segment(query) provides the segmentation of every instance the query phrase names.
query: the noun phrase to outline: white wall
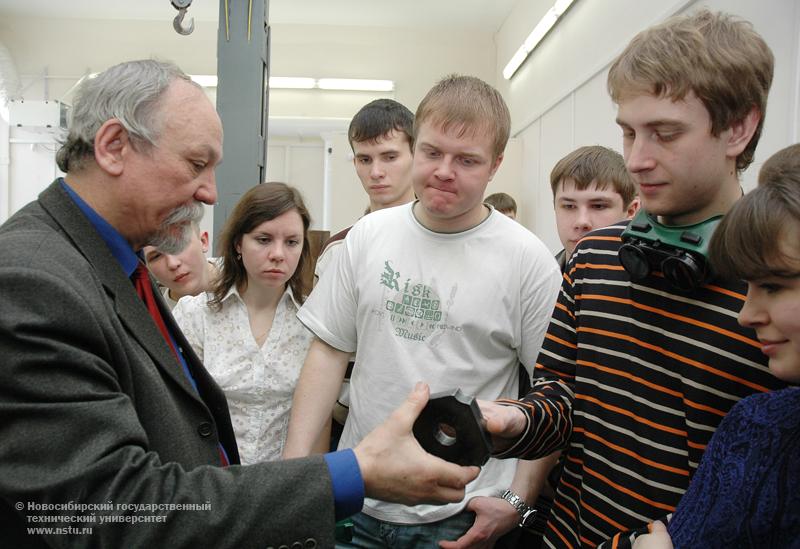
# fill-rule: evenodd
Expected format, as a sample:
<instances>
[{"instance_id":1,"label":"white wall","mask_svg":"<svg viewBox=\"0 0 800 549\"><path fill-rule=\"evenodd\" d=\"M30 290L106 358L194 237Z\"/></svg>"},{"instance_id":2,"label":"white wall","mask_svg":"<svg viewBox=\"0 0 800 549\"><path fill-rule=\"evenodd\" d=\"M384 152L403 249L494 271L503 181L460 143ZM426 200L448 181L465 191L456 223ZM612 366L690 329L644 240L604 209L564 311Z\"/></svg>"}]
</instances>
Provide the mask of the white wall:
<instances>
[{"instance_id":1,"label":"white wall","mask_svg":"<svg viewBox=\"0 0 800 549\"><path fill-rule=\"evenodd\" d=\"M397 83L393 98L407 106L413 111L430 87L444 75L455 72L474 75L490 82L495 78L495 48L491 30L485 33L423 30L395 28L343 27L325 26L282 25L273 27L271 72L275 75L297 76L392 79ZM289 97L275 91L271 98L270 115L283 115L303 110L307 116L350 117L364 104L373 98L364 94L320 94L318 90L294 93Z\"/></svg>"},{"instance_id":2,"label":"white wall","mask_svg":"<svg viewBox=\"0 0 800 549\"><path fill-rule=\"evenodd\" d=\"M277 137L270 139L268 146L268 160L266 174L266 181L274 181L285 182L298 188L302 194L307 208L311 214L312 218L311 229L318 229L322 227L323 196L322 191L324 168L324 144L321 138L293 139Z\"/></svg>"},{"instance_id":3,"label":"white wall","mask_svg":"<svg viewBox=\"0 0 800 549\"><path fill-rule=\"evenodd\" d=\"M57 167L54 158L58 145L55 140L55 135L51 133L36 133L17 128L10 128L8 177L9 185L8 193L9 207L10 212L15 211L36 198L41 191L57 177L63 175ZM19 184L23 182L34 182L39 184Z\"/></svg>"},{"instance_id":4,"label":"white wall","mask_svg":"<svg viewBox=\"0 0 800 549\"><path fill-rule=\"evenodd\" d=\"M799 66L800 0L719 0L706 2L646 0L577 1L559 23L556 32L548 36L522 66L510 82L503 79L499 72L542 15L553 3L549 0L520 0L497 36L497 81L512 110L513 122L512 132L522 141L523 155L522 171L523 199L527 209L522 220L554 251L560 248L555 227L549 179L550 169L564 155L581 145L600 144L621 151L621 133L614 123L616 111L604 87L608 66L636 33L678 11L693 10L701 6L733 13L750 21L771 47L776 59L775 72L764 129L754 163L743 175L745 190L753 187L760 164L777 150L798 140Z\"/></svg>"},{"instance_id":5,"label":"white wall","mask_svg":"<svg viewBox=\"0 0 800 549\"><path fill-rule=\"evenodd\" d=\"M7 16L0 18L0 39L11 53L24 88L25 99L42 99L47 85L50 99L59 99L85 72L97 72L124 60L153 57L176 61L188 74L216 74L216 27L210 24L199 25L190 36L179 36L172 28L171 20L159 21L113 21L70 19L56 19ZM46 69L51 78L46 83L41 77Z\"/></svg>"},{"instance_id":6,"label":"white wall","mask_svg":"<svg viewBox=\"0 0 800 549\"><path fill-rule=\"evenodd\" d=\"M272 25L271 74L285 76L364 78L384 78L396 81L395 99L414 109L429 88L441 77L452 72L471 74L492 82L495 74L495 50L492 31L486 33L384 28L293 25ZM178 36L172 28L171 21L139 21L56 19L7 16L0 18L0 40L9 48L21 77L42 76L46 69L49 74L49 98L58 99L87 71L97 72L123 60L154 56L175 61L189 74L216 74L216 25L201 21L190 36ZM382 94L358 92L295 91L273 90L269 114L279 116L339 117L350 118L361 105ZM22 78L26 99L43 99L45 83L40 79Z\"/></svg>"},{"instance_id":7,"label":"white wall","mask_svg":"<svg viewBox=\"0 0 800 549\"><path fill-rule=\"evenodd\" d=\"M9 179L10 157L9 128L5 120L0 115L0 223L7 218L11 210L10 205L10 188Z\"/></svg>"}]
</instances>

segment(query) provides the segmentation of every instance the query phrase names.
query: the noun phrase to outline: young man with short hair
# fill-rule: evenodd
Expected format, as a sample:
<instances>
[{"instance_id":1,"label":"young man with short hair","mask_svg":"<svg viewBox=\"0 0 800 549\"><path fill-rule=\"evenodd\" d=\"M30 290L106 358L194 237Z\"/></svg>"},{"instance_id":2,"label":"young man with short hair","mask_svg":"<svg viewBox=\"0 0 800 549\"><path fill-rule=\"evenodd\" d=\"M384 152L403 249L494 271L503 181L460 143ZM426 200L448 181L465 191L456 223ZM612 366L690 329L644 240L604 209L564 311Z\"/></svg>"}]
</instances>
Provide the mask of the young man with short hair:
<instances>
[{"instance_id":1,"label":"young man with short hair","mask_svg":"<svg viewBox=\"0 0 800 549\"><path fill-rule=\"evenodd\" d=\"M550 175L550 183L553 194L558 237L565 248L555 256L563 271L577 243L586 234L592 230L608 226L620 220L632 218L638 207L635 184L627 170L622 155L608 148L596 145L580 147L562 158L554 167Z\"/></svg>"},{"instance_id":2,"label":"young man with short hair","mask_svg":"<svg viewBox=\"0 0 800 549\"><path fill-rule=\"evenodd\" d=\"M532 364L541 344L560 281L557 265L543 244L525 228L483 204L484 191L500 165L509 134L510 118L505 102L495 89L475 77L449 76L438 83L421 102L415 118L413 179L417 202L372 213L357 222L344 241L342 252L297 315L318 336L311 346L296 389L284 457L305 456L318 437L338 391L351 352L358 351L351 384L352 406L339 447L354 446L388 412L417 379L427 380L434 393L457 388L480 399L517 396L518 387L517 363ZM412 507L367 500L355 523L353 545L412 547L452 546L453 542L490 544L521 521L513 504L496 496L508 488L525 498L530 485L527 464L489 460L478 479L470 484L464 501L457 505Z\"/></svg>"},{"instance_id":3,"label":"young man with short hair","mask_svg":"<svg viewBox=\"0 0 800 549\"><path fill-rule=\"evenodd\" d=\"M411 181L411 168L413 144L413 113L403 105L390 99L377 99L364 106L353 118L348 130L348 137L354 156L354 165L359 178L369 198L369 207L370 211L401 205L410 202L414 197Z\"/></svg>"},{"instance_id":4,"label":"young man with short hair","mask_svg":"<svg viewBox=\"0 0 800 549\"><path fill-rule=\"evenodd\" d=\"M744 282L712 279L691 290L676 288L677 280L667 276L658 255L637 243L632 246L653 263L651 273L628 272L620 260L622 239L633 233L662 235L678 226L693 225L680 232L679 243L702 242L713 228L716 216L724 215L742 194L738 174L751 163L763 122L774 62L770 49L750 24L727 15L702 10L692 15L672 18L637 35L612 65L608 78L609 91L618 108L617 122L622 129L625 164L639 187L642 207L650 216L592 232L576 246L559 298L537 365L533 389L522 401L484 406L490 431L514 446L501 455L541 457L563 448L565 463L544 543L552 547L593 547L613 537L613 544L628 543L630 536L619 532L637 529L672 512L688 485L711 435L732 405L749 394L781 386L767 371L765 358L753 330L739 326L736 319L746 291Z\"/></svg>"},{"instance_id":5,"label":"young man with short hair","mask_svg":"<svg viewBox=\"0 0 800 549\"><path fill-rule=\"evenodd\" d=\"M176 254L168 254L152 246L147 246L143 249L144 257L148 268L162 287L162 293L171 310L178 302L183 296L194 296L210 289L212 283L218 273L215 261L207 259L206 255L209 245L207 231L201 231L198 223L192 222L190 241L183 250Z\"/></svg>"},{"instance_id":6,"label":"young man with short hair","mask_svg":"<svg viewBox=\"0 0 800 549\"><path fill-rule=\"evenodd\" d=\"M354 155L353 163L360 181L369 198L367 213L408 203L414 199L411 177L414 114L403 105L391 99L377 99L362 107L351 120L348 131L348 139ZM316 263L315 276L316 281L333 261L352 225L334 235L325 243Z\"/></svg>"},{"instance_id":7,"label":"young man with short hair","mask_svg":"<svg viewBox=\"0 0 800 549\"><path fill-rule=\"evenodd\" d=\"M513 197L506 193L502 192L498 192L485 197L484 203L493 206L496 210L510 218L515 220L517 215L517 204Z\"/></svg>"}]
</instances>

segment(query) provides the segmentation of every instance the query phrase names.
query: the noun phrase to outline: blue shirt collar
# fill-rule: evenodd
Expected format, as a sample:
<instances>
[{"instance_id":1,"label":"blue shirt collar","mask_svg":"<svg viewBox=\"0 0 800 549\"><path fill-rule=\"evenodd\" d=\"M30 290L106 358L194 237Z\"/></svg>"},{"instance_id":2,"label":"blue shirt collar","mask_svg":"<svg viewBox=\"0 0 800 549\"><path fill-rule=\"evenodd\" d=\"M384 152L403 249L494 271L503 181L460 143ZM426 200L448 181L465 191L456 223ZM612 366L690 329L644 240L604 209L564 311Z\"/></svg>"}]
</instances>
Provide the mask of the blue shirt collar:
<instances>
[{"instance_id":1,"label":"blue shirt collar","mask_svg":"<svg viewBox=\"0 0 800 549\"><path fill-rule=\"evenodd\" d=\"M127 276L130 277L136 269L140 260L130 245L115 228L104 219L85 202L66 182L62 177L59 180L64 189L88 219L92 225L106 243L112 254L120 264Z\"/></svg>"}]
</instances>

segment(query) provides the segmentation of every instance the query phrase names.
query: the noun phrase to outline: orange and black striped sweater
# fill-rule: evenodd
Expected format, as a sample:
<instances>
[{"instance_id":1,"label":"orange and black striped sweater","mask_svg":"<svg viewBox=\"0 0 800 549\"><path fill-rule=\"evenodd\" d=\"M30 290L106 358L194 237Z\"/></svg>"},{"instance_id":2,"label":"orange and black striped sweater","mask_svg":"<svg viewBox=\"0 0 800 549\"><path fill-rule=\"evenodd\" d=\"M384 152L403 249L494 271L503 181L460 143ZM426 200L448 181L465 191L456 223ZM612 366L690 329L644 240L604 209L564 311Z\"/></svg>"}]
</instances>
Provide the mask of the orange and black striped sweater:
<instances>
[{"instance_id":1,"label":"orange and black striped sweater","mask_svg":"<svg viewBox=\"0 0 800 549\"><path fill-rule=\"evenodd\" d=\"M673 291L660 273L653 273L642 282L633 283L617 259L624 223L590 233L577 247L566 270L559 297L537 364L533 388L520 404L530 418L530 427L518 444L498 457L520 456L534 459L566 447L564 469L545 536L546 547L594 547L616 534L639 528L648 522L671 513L686 490L709 439L726 412L744 396L784 386L769 373L754 332L738 325L737 316L746 295L745 283L714 281L689 295ZM622 536L607 544L614 547Z\"/></svg>"}]
</instances>

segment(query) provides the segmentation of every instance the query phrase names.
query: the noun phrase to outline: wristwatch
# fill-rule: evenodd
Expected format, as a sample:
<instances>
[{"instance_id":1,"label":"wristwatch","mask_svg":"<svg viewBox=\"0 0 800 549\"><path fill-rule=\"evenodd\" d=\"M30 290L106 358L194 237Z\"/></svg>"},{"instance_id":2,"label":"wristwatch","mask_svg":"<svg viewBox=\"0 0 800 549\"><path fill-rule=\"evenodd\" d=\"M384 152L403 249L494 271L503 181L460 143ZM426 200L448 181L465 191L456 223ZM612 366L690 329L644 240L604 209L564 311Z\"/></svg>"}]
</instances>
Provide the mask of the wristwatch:
<instances>
[{"instance_id":1,"label":"wristwatch","mask_svg":"<svg viewBox=\"0 0 800 549\"><path fill-rule=\"evenodd\" d=\"M520 517L519 526L524 528L532 525L537 512L537 510L529 506L524 500L511 490L505 490L499 497L512 505L516 510Z\"/></svg>"}]
</instances>

